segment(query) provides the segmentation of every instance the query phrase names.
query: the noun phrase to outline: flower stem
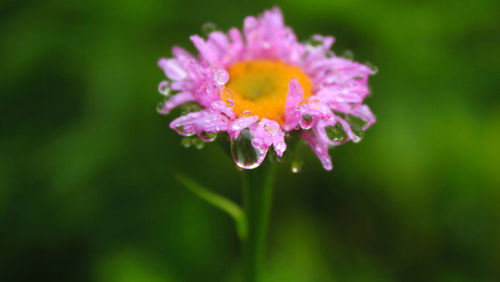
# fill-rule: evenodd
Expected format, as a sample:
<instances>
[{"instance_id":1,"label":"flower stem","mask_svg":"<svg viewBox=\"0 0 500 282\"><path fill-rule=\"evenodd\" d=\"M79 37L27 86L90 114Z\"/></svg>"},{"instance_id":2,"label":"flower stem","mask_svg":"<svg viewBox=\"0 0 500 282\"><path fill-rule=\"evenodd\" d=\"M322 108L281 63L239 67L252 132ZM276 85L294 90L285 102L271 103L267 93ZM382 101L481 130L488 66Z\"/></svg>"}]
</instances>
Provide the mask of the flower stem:
<instances>
[{"instance_id":1,"label":"flower stem","mask_svg":"<svg viewBox=\"0 0 500 282\"><path fill-rule=\"evenodd\" d=\"M248 238L244 241L243 252L245 260L246 274L245 282L257 282L261 281L262 268L265 249L265 243L271 208L273 190L276 167L274 163L267 163L258 168L253 170L244 171L242 176L243 200L244 208L247 216L248 224Z\"/></svg>"}]
</instances>

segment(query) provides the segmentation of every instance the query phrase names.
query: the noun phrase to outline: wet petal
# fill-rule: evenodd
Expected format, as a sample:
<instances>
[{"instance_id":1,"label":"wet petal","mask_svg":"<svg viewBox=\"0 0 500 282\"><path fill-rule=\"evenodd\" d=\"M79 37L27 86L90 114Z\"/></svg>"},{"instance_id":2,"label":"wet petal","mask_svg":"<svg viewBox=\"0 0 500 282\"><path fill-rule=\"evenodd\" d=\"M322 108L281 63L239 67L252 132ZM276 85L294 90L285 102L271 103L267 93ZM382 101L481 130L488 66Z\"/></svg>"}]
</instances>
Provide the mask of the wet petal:
<instances>
[{"instance_id":1,"label":"wet petal","mask_svg":"<svg viewBox=\"0 0 500 282\"><path fill-rule=\"evenodd\" d=\"M158 66L163 69L164 72L167 77L173 80L181 80L187 77L187 73L176 59L170 59L160 58L158 62Z\"/></svg>"},{"instance_id":2,"label":"wet petal","mask_svg":"<svg viewBox=\"0 0 500 282\"><path fill-rule=\"evenodd\" d=\"M228 132L232 139L233 138L237 138L239 135L240 131L246 128L250 127L250 126L258 121L258 117L256 116L252 116L248 117L241 117L233 121L229 127Z\"/></svg>"},{"instance_id":3,"label":"wet petal","mask_svg":"<svg viewBox=\"0 0 500 282\"><path fill-rule=\"evenodd\" d=\"M182 92L173 96L168 100L165 103L163 107L160 111L160 113L165 114L166 114L171 110L182 104L193 101L195 101L194 97L191 93L187 92Z\"/></svg>"},{"instance_id":4,"label":"wet petal","mask_svg":"<svg viewBox=\"0 0 500 282\"><path fill-rule=\"evenodd\" d=\"M285 125L284 127L287 131L292 129L299 123L300 113L298 109L299 104L303 101L304 96L304 92L302 87L297 79L292 79L289 84L289 86L285 108Z\"/></svg>"},{"instance_id":5,"label":"wet petal","mask_svg":"<svg viewBox=\"0 0 500 282\"><path fill-rule=\"evenodd\" d=\"M323 142L314 137L312 133L308 131L302 131L301 134L302 138L307 142L313 151L317 156L320 160L324 168L329 171L333 169L331 158L328 152L329 147L328 143Z\"/></svg>"},{"instance_id":6,"label":"wet petal","mask_svg":"<svg viewBox=\"0 0 500 282\"><path fill-rule=\"evenodd\" d=\"M208 62L213 65L220 65L219 59L219 55L217 51L213 46L209 44L202 38L197 35L194 35L190 37L190 38L193 43L199 52L201 57Z\"/></svg>"}]
</instances>

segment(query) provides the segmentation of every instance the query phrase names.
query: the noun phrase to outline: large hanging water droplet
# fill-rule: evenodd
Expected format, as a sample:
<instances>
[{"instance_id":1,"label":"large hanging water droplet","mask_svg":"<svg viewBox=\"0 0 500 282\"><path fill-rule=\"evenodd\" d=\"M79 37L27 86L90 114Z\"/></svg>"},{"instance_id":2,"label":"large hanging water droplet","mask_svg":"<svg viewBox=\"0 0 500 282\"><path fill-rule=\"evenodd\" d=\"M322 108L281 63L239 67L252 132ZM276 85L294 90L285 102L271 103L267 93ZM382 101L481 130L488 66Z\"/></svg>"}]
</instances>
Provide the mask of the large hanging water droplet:
<instances>
[{"instance_id":1,"label":"large hanging water droplet","mask_svg":"<svg viewBox=\"0 0 500 282\"><path fill-rule=\"evenodd\" d=\"M201 28L202 32L204 35L208 35L213 32L217 30L217 26L213 23L211 22L207 22L203 24Z\"/></svg>"},{"instance_id":2,"label":"large hanging water droplet","mask_svg":"<svg viewBox=\"0 0 500 282\"><path fill-rule=\"evenodd\" d=\"M248 128L241 131L239 137L232 140L231 143L231 151L233 159L238 166L245 169L251 169L255 168L261 164L264 159L266 155L266 151L259 149L255 148L252 144L253 137Z\"/></svg>"},{"instance_id":3,"label":"large hanging water droplet","mask_svg":"<svg viewBox=\"0 0 500 282\"><path fill-rule=\"evenodd\" d=\"M304 163L302 160L298 159L294 160L293 159L291 166L291 172L296 174L302 172Z\"/></svg>"},{"instance_id":4,"label":"large hanging water droplet","mask_svg":"<svg viewBox=\"0 0 500 282\"><path fill-rule=\"evenodd\" d=\"M335 142L341 142L345 140L347 136L341 124L337 122L334 126L327 126L325 127L325 131L329 139Z\"/></svg>"}]
</instances>

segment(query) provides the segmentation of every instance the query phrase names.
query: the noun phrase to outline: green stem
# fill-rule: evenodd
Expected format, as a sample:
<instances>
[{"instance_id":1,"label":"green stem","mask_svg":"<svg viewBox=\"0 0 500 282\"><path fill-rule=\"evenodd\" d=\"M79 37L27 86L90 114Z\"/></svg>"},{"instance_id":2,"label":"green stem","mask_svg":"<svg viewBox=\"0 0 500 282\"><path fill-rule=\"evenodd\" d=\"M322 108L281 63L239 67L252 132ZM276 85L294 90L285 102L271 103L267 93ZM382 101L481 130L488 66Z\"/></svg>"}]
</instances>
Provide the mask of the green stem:
<instances>
[{"instance_id":1,"label":"green stem","mask_svg":"<svg viewBox=\"0 0 500 282\"><path fill-rule=\"evenodd\" d=\"M227 198L215 193L199 184L194 181L186 176L178 173L176 177L180 183L182 183L184 187L188 188L193 193L209 203L225 212L231 216L235 222L236 226L237 233L239 237L242 241L246 240L247 235L248 231L247 232L248 225L246 220L246 216L244 212L239 205L236 204L232 201Z\"/></svg>"},{"instance_id":2,"label":"green stem","mask_svg":"<svg viewBox=\"0 0 500 282\"><path fill-rule=\"evenodd\" d=\"M245 259L246 273L246 282L257 282L261 281L262 268L265 249L265 243L271 207L275 173L276 169L275 164L271 163L267 163L256 169L243 172L243 199L244 209L246 213L248 222L248 237L244 244L243 250Z\"/></svg>"}]
</instances>

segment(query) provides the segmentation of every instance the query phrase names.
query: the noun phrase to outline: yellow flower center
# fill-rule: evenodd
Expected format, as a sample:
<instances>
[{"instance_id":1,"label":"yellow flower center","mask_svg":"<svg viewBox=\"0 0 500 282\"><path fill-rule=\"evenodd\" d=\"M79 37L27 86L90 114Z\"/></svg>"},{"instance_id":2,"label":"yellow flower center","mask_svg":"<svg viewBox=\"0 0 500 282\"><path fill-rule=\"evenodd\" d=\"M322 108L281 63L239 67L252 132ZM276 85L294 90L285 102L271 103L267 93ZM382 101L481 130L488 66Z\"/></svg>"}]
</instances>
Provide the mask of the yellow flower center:
<instances>
[{"instance_id":1,"label":"yellow flower center","mask_svg":"<svg viewBox=\"0 0 500 282\"><path fill-rule=\"evenodd\" d=\"M225 91L221 96L222 99L227 101L232 98L233 110L238 116L243 116L256 115L260 118L266 118L274 120L282 124L288 90L289 83L293 78L297 79L304 90L304 99L307 99L311 94L311 81L302 71L299 67L288 65L282 61L262 60L250 60L236 63L229 68L230 79L226 85Z\"/></svg>"}]
</instances>

